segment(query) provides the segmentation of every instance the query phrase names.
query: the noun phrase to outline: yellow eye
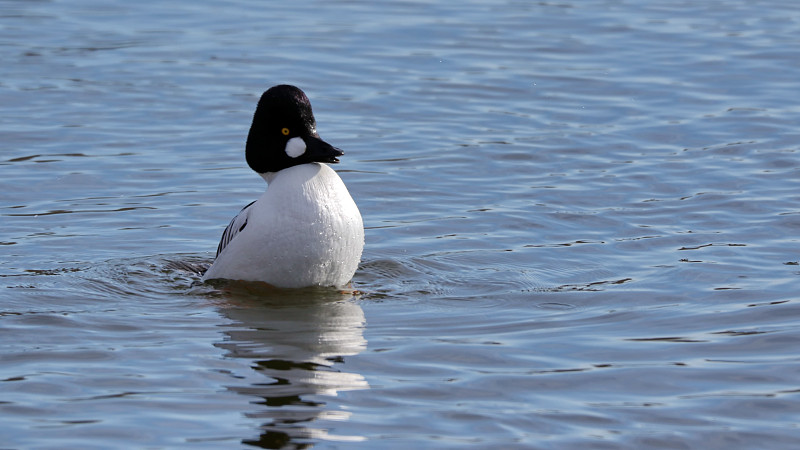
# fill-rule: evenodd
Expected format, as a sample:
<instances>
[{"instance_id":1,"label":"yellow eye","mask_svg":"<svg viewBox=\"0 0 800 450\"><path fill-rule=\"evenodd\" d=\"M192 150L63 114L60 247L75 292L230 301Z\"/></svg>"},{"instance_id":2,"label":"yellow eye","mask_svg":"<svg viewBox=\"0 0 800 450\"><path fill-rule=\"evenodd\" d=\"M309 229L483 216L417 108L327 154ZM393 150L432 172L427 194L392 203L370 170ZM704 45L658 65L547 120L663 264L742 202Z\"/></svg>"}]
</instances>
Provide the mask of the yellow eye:
<instances>
[{"instance_id":1,"label":"yellow eye","mask_svg":"<svg viewBox=\"0 0 800 450\"><path fill-rule=\"evenodd\" d=\"M289 128L284 128L286 127L282 128L281 133L286 136L287 136L291 133L290 132Z\"/></svg>"}]
</instances>

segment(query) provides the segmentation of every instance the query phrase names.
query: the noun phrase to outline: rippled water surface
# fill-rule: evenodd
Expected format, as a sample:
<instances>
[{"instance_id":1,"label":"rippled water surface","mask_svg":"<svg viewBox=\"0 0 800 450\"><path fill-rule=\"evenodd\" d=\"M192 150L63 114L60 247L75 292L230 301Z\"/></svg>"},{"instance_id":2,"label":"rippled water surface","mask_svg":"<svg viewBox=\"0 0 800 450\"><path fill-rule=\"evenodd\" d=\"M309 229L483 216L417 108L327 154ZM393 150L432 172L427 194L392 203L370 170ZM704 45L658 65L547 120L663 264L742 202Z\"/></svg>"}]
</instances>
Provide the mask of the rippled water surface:
<instances>
[{"instance_id":1,"label":"rippled water surface","mask_svg":"<svg viewBox=\"0 0 800 450\"><path fill-rule=\"evenodd\" d=\"M88 1L0 1L0 252L0 448L458 448L794 448L800 439L800 105L800 6L784 1L387 2L229 3ZM227 220L265 188L245 164L242 145L260 92L284 81L302 87L312 99L321 136L347 153L336 167L362 211L367 229L366 249L351 290L274 291L247 284L205 285L185 266L208 264Z\"/></svg>"}]
</instances>

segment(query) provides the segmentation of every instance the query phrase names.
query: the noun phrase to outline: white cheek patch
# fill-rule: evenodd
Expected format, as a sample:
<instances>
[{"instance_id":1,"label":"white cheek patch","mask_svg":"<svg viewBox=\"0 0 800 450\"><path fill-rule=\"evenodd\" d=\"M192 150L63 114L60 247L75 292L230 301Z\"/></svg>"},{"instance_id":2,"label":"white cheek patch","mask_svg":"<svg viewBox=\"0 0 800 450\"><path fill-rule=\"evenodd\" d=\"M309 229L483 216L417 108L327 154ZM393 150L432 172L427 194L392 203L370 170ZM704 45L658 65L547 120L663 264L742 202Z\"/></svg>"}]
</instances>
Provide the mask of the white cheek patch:
<instances>
[{"instance_id":1,"label":"white cheek patch","mask_svg":"<svg viewBox=\"0 0 800 450\"><path fill-rule=\"evenodd\" d=\"M299 137L294 137L287 142L285 148L285 153L292 158L296 158L300 156L305 153L306 149L306 145L304 141Z\"/></svg>"}]
</instances>

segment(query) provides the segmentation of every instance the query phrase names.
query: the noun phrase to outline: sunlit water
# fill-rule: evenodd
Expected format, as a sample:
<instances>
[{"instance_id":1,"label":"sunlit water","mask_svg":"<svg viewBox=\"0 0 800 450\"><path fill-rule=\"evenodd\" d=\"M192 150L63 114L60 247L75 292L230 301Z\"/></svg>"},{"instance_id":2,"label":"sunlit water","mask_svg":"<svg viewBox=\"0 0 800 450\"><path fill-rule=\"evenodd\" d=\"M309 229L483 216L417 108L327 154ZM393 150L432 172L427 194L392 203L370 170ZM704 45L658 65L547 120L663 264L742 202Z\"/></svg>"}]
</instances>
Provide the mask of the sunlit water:
<instances>
[{"instance_id":1,"label":"sunlit water","mask_svg":"<svg viewBox=\"0 0 800 450\"><path fill-rule=\"evenodd\" d=\"M701 2L321 2L315 4L0 1L0 216L0 448L213 448L259 447L376 448L794 448L800 438L800 158L800 81L800 7L791 2L707 1ZM205 285L183 266L208 264L228 219L265 188L244 162L243 145L255 103L263 89L282 82L297 84L312 98L321 136L347 152L337 168L363 213L368 234L363 260L351 290L272 291L251 284Z\"/></svg>"}]
</instances>

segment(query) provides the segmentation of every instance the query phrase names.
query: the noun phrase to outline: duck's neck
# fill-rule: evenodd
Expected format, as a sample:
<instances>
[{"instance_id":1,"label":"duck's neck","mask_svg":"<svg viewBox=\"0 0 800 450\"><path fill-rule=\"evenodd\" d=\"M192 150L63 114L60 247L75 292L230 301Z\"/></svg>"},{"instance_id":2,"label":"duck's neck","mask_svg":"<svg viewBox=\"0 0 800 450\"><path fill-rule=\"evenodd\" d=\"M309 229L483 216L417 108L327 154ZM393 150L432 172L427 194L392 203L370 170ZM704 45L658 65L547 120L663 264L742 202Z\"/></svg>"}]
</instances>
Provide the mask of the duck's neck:
<instances>
[{"instance_id":1,"label":"duck's neck","mask_svg":"<svg viewBox=\"0 0 800 450\"><path fill-rule=\"evenodd\" d=\"M270 184L273 179L277 176L278 172L267 172L263 173L257 173L268 183L266 184Z\"/></svg>"},{"instance_id":2,"label":"duck's neck","mask_svg":"<svg viewBox=\"0 0 800 450\"><path fill-rule=\"evenodd\" d=\"M312 162L288 167L279 171L271 172L258 173L267 183L269 185L275 180L280 173L287 171L298 174L306 174L304 175L300 175L301 178L310 178L318 174L324 164ZM295 175L296 178L299 175Z\"/></svg>"}]
</instances>

